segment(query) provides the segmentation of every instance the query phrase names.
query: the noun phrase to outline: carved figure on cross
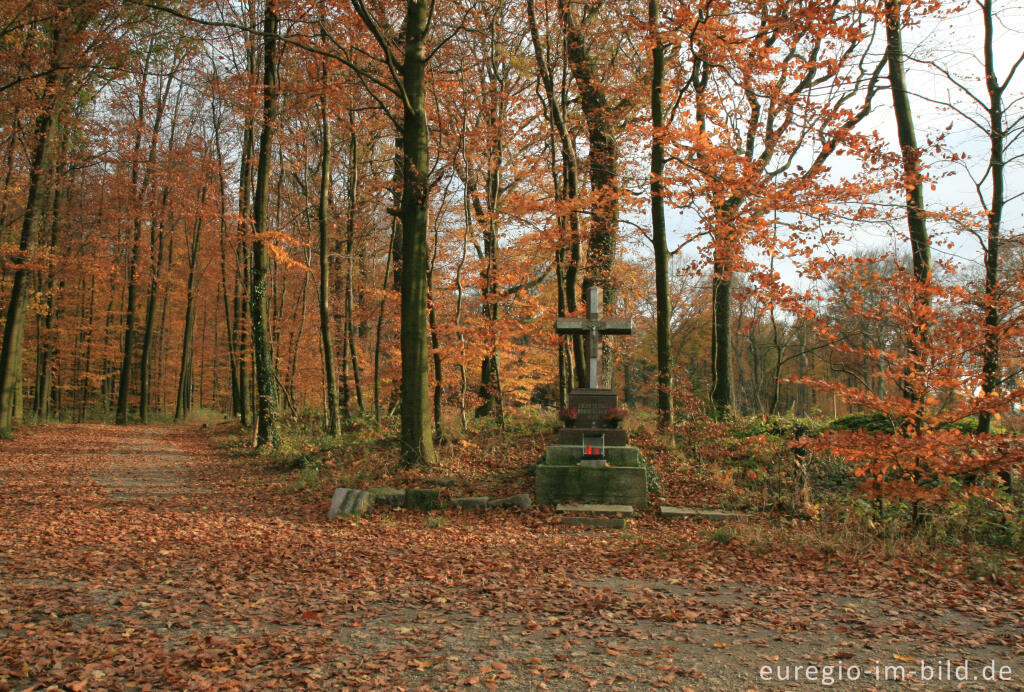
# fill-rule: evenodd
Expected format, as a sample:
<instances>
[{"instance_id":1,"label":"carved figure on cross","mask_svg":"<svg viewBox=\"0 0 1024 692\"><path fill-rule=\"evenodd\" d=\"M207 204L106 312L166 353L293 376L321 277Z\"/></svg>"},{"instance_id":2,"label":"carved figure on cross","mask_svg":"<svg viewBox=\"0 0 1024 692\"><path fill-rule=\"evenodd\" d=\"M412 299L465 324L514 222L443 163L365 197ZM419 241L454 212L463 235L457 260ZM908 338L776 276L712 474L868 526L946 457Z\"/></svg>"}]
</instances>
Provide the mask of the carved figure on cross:
<instances>
[{"instance_id":1,"label":"carved figure on cross","mask_svg":"<svg viewBox=\"0 0 1024 692\"><path fill-rule=\"evenodd\" d=\"M587 335L587 352L588 364L587 369L588 389L599 389L599 363L601 352L601 336L606 335L631 334L631 319L601 319L600 310L602 291L600 287L592 285L588 288L587 305L587 318L561 317L556 320L556 332L561 335Z\"/></svg>"}]
</instances>

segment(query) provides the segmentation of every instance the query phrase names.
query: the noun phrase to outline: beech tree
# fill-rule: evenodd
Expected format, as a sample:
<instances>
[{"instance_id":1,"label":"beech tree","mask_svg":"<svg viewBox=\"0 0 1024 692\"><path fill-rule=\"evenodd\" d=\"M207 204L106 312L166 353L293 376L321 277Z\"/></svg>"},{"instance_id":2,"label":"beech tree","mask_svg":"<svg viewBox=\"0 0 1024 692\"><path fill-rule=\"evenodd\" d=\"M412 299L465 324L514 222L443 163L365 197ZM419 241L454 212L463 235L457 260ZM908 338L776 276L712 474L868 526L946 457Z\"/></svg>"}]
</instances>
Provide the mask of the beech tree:
<instances>
[{"instance_id":1,"label":"beech tree","mask_svg":"<svg viewBox=\"0 0 1024 692\"><path fill-rule=\"evenodd\" d=\"M427 328L427 227L429 199L429 132L426 99L426 66L428 59L427 35L435 8L435 2L408 1L403 24L404 41L403 60L397 61L392 40L386 37L361 0L353 0L353 6L383 51L386 64L393 76L392 90L400 97L403 110L401 123L402 159L402 192L399 216L401 224L401 353L402 361L401 404L402 440L401 462L408 466L434 463L434 452L429 411L429 334Z\"/></svg>"},{"instance_id":2,"label":"beech tree","mask_svg":"<svg viewBox=\"0 0 1024 692\"><path fill-rule=\"evenodd\" d=\"M50 185L61 118L66 110L76 78L89 65L80 63L84 50L100 48L84 31L97 18L102 8L98 3L75 3L55 2L35 7L35 13L20 24L30 39L25 43L33 46L39 41L40 62L27 65L28 74L14 74L3 91L23 82L35 88L32 96L36 114L32 137L28 182L17 255L13 259L13 279L4 322L3 340L0 346L0 433L11 430L15 405L21 386L21 369L28 284L30 277L28 262L37 242L40 227L44 220L45 206L51 198Z\"/></svg>"},{"instance_id":3,"label":"beech tree","mask_svg":"<svg viewBox=\"0 0 1024 692\"><path fill-rule=\"evenodd\" d=\"M954 89L957 98L929 100L943 106L988 142L988 154L981 166L971 157L954 152L948 157L971 177L984 219L984 234L977 233L983 252L983 299L986 336L982 353L983 391L993 398L1013 377L1003 371L1001 350L1012 330L1014 276L1004 280L1001 253L1005 241L1003 227L1007 206L1020 198L1021 194L1007 189L1007 170L1020 156L1017 145L1024 128L1024 113L1014 91L1014 80L1024 59L1024 52L1009 55L1009 64L1001 77L996 55L996 30L999 14L992 0L978 0L972 4L977 11L967 17L973 21L979 19L982 28L980 76L954 69L942 58L929 61L928 67L940 73ZM978 415L978 433L991 433L994 411L983 410ZM983 81L984 91L972 85L974 80ZM951 58L963 56L960 50L950 51Z\"/></svg>"}]
</instances>

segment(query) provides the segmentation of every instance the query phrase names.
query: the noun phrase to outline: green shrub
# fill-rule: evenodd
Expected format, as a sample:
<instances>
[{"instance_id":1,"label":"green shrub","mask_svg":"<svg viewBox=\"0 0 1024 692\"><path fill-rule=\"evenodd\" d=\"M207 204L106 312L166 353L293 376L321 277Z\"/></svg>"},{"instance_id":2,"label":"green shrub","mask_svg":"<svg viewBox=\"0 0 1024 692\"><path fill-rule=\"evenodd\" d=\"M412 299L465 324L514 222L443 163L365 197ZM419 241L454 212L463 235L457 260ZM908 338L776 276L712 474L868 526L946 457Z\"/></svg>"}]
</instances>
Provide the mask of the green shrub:
<instances>
[{"instance_id":1,"label":"green shrub","mask_svg":"<svg viewBox=\"0 0 1024 692\"><path fill-rule=\"evenodd\" d=\"M890 434L898 431L903 423L898 419L893 419L884 414L876 412L866 412L862 413L853 413L836 419L827 425L826 430L845 431L861 431Z\"/></svg>"}]
</instances>

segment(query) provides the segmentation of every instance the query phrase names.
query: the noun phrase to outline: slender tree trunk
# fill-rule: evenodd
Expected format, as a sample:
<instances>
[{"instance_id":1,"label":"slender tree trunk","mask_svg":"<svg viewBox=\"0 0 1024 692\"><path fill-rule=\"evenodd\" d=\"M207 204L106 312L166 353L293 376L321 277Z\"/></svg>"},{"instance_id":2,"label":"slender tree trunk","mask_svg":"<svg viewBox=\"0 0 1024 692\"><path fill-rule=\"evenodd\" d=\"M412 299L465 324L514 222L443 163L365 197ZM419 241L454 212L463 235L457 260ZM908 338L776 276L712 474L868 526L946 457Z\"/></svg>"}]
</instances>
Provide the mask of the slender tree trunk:
<instances>
[{"instance_id":1,"label":"slender tree trunk","mask_svg":"<svg viewBox=\"0 0 1024 692\"><path fill-rule=\"evenodd\" d=\"M384 274L383 283L381 290L382 295L379 302L375 338L373 377L374 413L376 422L379 424L381 420L380 395L380 366L382 335L386 301L386 291L389 284L390 271L392 264L393 252L396 241L397 230L400 225L398 218L394 217L391 224L391 233Z\"/></svg>"},{"instance_id":2,"label":"slender tree trunk","mask_svg":"<svg viewBox=\"0 0 1024 692\"><path fill-rule=\"evenodd\" d=\"M236 275L234 299L234 333L237 339L237 352L239 356L239 410L241 426L245 427L251 423L250 412L255 413L254 391L250 378L253 366L247 335L252 326L247 324L251 297L251 271L250 234L253 222L252 192L253 162L255 155L255 122L253 116L247 116L243 128L243 144L239 175L239 235L241 241L236 252ZM257 71L256 45L251 42L246 54L247 71L254 82ZM254 433L258 431L258 426L254 426Z\"/></svg>"},{"instance_id":3,"label":"slender tree trunk","mask_svg":"<svg viewBox=\"0 0 1024 692\"><path fill-rule=\"evenodd\" d=\"M404 179L404 167L403 162L406 150L403 134L395 138L394 170L393 175L393 188L394 222L392 226L393 241L391 246L392 282L393 289L400 292L402 275L404 247L402 221L403 197L405 184Z\"/></svg>"},{"instance_id":4,"label":"slender tree trunk","mask_svg":"<svg viewBox=\"0 0 1024 692\"><path fill-rule=\"evenodd\" d=\"M116 362L104 357L102 366L103 372L103 379L100 392L102 408L105 415L109 415L114 397L114 379ZM105 314L101 352L105 354L110 353L110 340L112 336L112 326L115 321L113 309L115 301L119 296L121 306L124 306L124 295L126 291L123 287L118 293L111 292L106 308Z\"/></svg>"},{"instance_id":5,"label":"slender tree trunk","mask_svg":"<svg viewBox=\"0 0 1024 692\"><path fill-rule=\"evenodd\" d=\"M460 429L466 431L468 423L466 413L468 390L468 376L466 364L466 339L462 322L464 293L463 276L468 250L468 241L470 230L473 225L472 207L470 198L471 192L468 182L470 178L470 167L467 149L467 138L463 135L463 156L466 166L463 189L463 199L464 229L461 254L459 262L456 268L456 303L455 314L456 336L458 347L458 366L460 377L460 388L459 403Z\"/></svg>"},{"instance_id":6,"label":"slender tree trunk","mask_svg":"<svg viewBox=\"0 0 1024 692\"><path fill-rule=\"evenodd\" d=\"M78 422L84 422L86 415L91 389L89 377L91 368L92 345L95 337L94 332L95 284L95 275L91 275L89 285L89 303L87 313L87 318L83 320L85 324L83 365L81 371L80 397Z\"/></svg>"},{"instance_id":7,"label":"slender tree trunk","mask_svg":"<svg viewBox=\"0 0 1024 692\"><path fill-rule=\"evenodd\" d=\"M237 352L239 356L239 413L241 426L246 427L253 422L250 415L253 411L253 389L251 383L252 357L251 350L248 346L248 329L249 281L251 265L247 234L243 233L236 255L233 332L237 338ZM243 228L251 228L250 223L243 215Z\"/></svg>"},{"instance_id":8,"label":"slender tree trunk","mask_svg":"<svg viewBox=\"0 0 1024 692\"><path fill-rule=\"evenodd\" d=\"M432 465L435 459L428 407L429 378L427 314L427 231L429 192L429 134L426 109L425 79L426 49L425 41L431 4L421 0L408 0L406 20L405 53L402 69L402 84L405 95L403 130L403 183L401 213L402 242L401 265L401 334L400 344L402 359L401 408L401 462L403 466Z\"/></svg>"},{"instance_id":9,"label":"slender tree trunk","mask_svg":"<svg viewBox=\"0 0 1024 692\"><path fill-rule=\"evenodd\" d=\"M140 358L140 389L139 410L140 422L144 424L149 423L151 365L156 314L164 252L165 236L163 219L158 223L154 216L150 220L151 273L143 333L142 348ZM160 206L161 216L167 212L167 205L170 189L165 187Z\"/></svg>"},{"instance_id":10,"label":"slender tree trunk","mask_svg":"<svg viewBox=\"0 0 1024 692\"><path fill-rule=\"evenodd\" d=\"M304 331L308 305L307 300L310 278L310 272L303 272L303 281L299 299L299 306L298 325L294 332L291 347L291 361L288 379L289 398L294 402L300 348ZM313 263L310 248L304 248L306 265L309 266Z\"/></svg>"},{"instance_id":11,"label":"slender tree trunk","mask_svg":"<svg viewBox=\"0 0 1024 692\"><path fill-rule=\"evenodd\" d=\"M346 268L344 318L344 337L346 341L346 349L351 366L352 388L355 394L357 407L362 413L364 406L355 340L354 309L354 253L355 223L358 205L359 167L359 148L354 118L350 115L351 131L349 141L350 174L348 180L348 201L346 239L345 246Z\"/></svg>"},{"instance_id":12,"label":"slender tree trunk","mask_svg":"<svg viewBox=\"0 0 1024 692\"><path fill-rule=\"evenodd\" d=\"M484 229L483 238L483 252L485 263L482 275L483 282L481 302L481 310L490 327L491 351L482 359L479 395L483 401L474 412L479 417L496 414L500 408L497 383L499 378L496 337L496 323L499 315L498 292L496 277L498 244L494 218L495 210L492 203L492 192L496 193L499 183L497 172L493 167L488 170L485 183L488 205L486 214L478 200L474 200L478 218Z\"/></svg>"},{"instance_id":13,"label":"slender tree trunk","mask_svg":"<svg viewBox=\"0 0 1024 692\"><path fill-rule=\"evenodd\" d=\"M154 405L157 410L163 410L167 408L165 400L167 389L164 385L166 372L169 366L169 360L166 356L167 350L166 346L167 342L166 320L169 300L169 291L164 290L161 302L160 315L156 331L156 342L157 362L156 375L157 387L154 399ZM173 251L174 247L173 239L169 244L168 252L167 269L169 272L173 266Z\"/></svg>"},{"instance_id":14,"label":"slender tree trunk","mask_svg":"<svg viewBox=\"0 0 1024 692\"><path fill-rule=\"evenodd\" d=\"M198 216L189 250L189 271L186 286L186 308L184 322L182 350L174 418L178 420L184 419L190 413L193 387L192 376L193 350L193 336L195 317L195 305L197 274L197 266L203 222L202 216ZM204 186L200 196L200 210L205 204L207 190Z\"/></svg>"},{"instance_id":15,"label":"slender tree trunk","mask_svg":"<svg viewBox=\"0 0 1024 692\"><path fill-rule=\"evenodd\" d=\"M264 17L263 123L260 138L260 148L256 174L256 189L254 197L254 236L252 246L252 266L250 288L250 302L252 338L257 391L257 445L274 447L279 444L277 387L273 348L268 320L269 259L264 236L267 229L268 191L273 135L277 117L277 37L278 19L274 0L267 0Z\"/></svg>"},{"instance_id":16,"label":"slender tree trunk","mask_svg":"<svg viewBox=\"0 0 1024 692\"><path fill-rule=\"evenodd\" d=\"M712 293L713 307L711 351L712 377L711 400L718 415L724 415L734 404L733 381L731 363L731 301L732 273L726 262L717 258L714 263L712 281ZM716 255L720 251L716 247Z\"/></svg>"},{"instance_id":17,"label":"slender tree trunk","mask_svg":"<svg viewBox=\"0 0 1024 692\"><path fill-rule=\"evenodd\" d=\"M434 444L442 444L446 441L443 420L443 402L444 390L442 362L435 306L432 293L432 285L428 289L428 319L431 338L432 355L434 374L433 405L434 435Z\"/></svg>"},{"instance_id":18,"label":"slender tree trunk","mask_svg":"<svg viewBox=\"0 0 1024 692\"><path fill-rule=\"evenodd\" d=\"M47 420L51 414L51 401L53 378L53 369L58 343L54 330L57 310L56 295L59 285L63 285L62 281L58 284L52 269L48 271L42 287L47 307L45 317L38 318L42 323L42 329L37 340L37 362L36 366L37 376L36 393L34 401L34 414L38 420ZM62 220L61 211L61 199L67 197L59 180L60 176L55 169L55 176L59 179L53 186L51 222L50 226L49 249L56 250L58 241L58 231ZM59 157L63 157L63 141L58 145Z\"/></svg>"},{"instance_id":19,"label":"slender tree trunk","mask_svg":"<svg viewBox=\"0 0 1024 692\"><path fill-rule=\"evenodd\" d=\"M999 273L1001 234L1001 224L1005 201L1005 128L1002 97L1006 84L1000 84L995 71L994 36L992 0L982 0L984 28L984 62L987 92L989 97L988 113L989 117L991 192L988 215L987 241L985 247L985 323L986 333L983 354L982 372L983 376L982 389L986 396L996 393L1001 386L1000 367L1000 348ZM984 410L979 413L977 432L986 434L990 433L993 415L991 411ZM1004 477L1009 478L1008 472Z\"/></svg>"},{"instance_id":20,"label":"slender tree trunk","mask_svg":"<svg viewBox=\"0 0 1024 692\"><path fill-rule=\"evenodd\" d=\"M672 369L670 339L671 308L668 284L669 258L666 235L663 189L663 180L665 165L662 93L664 78L665 47L660 34L660 10L658 0L649 0L649 19L654 41L652 52L653 62L651 84L652 140L651 159L651 178L650 182L652 227L655 262L656 294L656 340L658 371L658 400L659 424L662 429L670 428L673 422L672 389Z\"/></svg>"},{"instance_id":21,"label":"slender tree trunk","mask_svg":"<svg viewBox=\"0 0 1024 692\"><path fill-rule=\"evenodd\" d=\"M236 345L234 323L228 294L227 271L227 237L228 231L226 183L224 161L220 138L220 120L214 117L215 144L218 166L220 236L219 240L220 252L220 289L223 305L229 368L231 385L231 411L233 416L239 416L244 408L239 379L240 375L240 355ZM237 294L237 284L235 289Z\"/></svg>"},{"instance_id":22,"label":"slender tree trunk","mask_svg":"<svg viewBox=\"0 0 1024 692\"><path fill-rule=\"evenodd\" d=\"M338 394L334 347L329 309L330 287L330 264L329 259L330 239L329 229L331 174L331 132L327 104L327 97L325 92L321 97L321 135L322 139L320 195L318 207L319 257L320 280L319 289L319 310L321 337L324 360L324 373L327 413L327 432L334 437L341 433L341 426L338 405ZM326 60L322 68L322 77L326 80Z\"/></svg>"}]
</instances>

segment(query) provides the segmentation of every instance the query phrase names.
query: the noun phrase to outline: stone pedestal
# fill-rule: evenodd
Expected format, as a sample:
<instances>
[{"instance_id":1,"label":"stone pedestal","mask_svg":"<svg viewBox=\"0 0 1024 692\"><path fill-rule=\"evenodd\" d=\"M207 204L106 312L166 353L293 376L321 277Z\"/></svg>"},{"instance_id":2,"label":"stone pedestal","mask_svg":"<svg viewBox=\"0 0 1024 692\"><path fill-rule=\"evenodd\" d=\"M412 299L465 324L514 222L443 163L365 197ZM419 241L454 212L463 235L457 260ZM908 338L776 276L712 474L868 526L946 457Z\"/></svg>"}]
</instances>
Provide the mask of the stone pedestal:
<instances>
[{"instance_id":1,"label":"stone pedestal","mask_svg":"<svg viewBox=\"0 0 1024 692\"><path fill-rule=\"evenodd\" d=\"M647 469L636 447L629 445L625 431L609 426L608 411L618 405L617 395L611 389L574 389L569 396L569 407L577 409L576 425L559 430L556 443L548 446L535 474L535 494L538 505L552 505L562 503L588 503L610 505L627 505L643 508L648 507L647 484ZM604 448L600 459L584 458L584 438L591 439L596 436L603 437Z\"/></svg>"}]
</instances>

